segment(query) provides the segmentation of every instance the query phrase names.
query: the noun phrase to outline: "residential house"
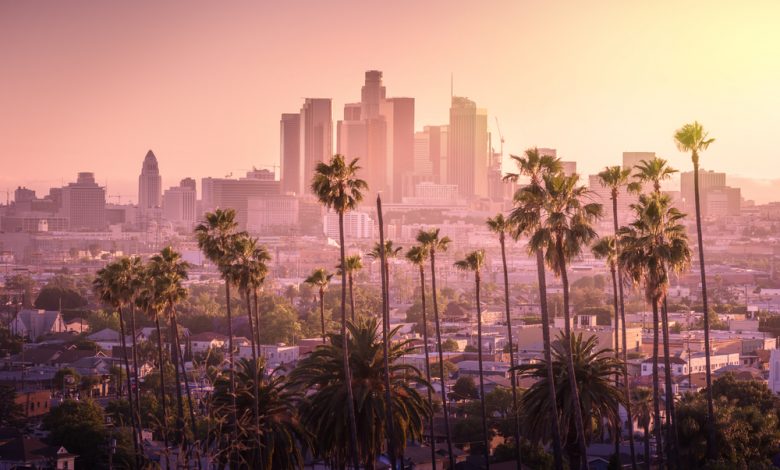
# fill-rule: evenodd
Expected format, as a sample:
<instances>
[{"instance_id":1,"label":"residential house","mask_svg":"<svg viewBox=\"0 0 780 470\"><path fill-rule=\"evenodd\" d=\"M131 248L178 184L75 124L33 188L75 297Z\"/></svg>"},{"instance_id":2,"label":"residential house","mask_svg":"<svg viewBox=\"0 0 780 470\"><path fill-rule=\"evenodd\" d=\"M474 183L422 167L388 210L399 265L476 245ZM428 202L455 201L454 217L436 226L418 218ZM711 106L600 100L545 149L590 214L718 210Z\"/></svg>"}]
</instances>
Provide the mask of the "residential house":
<instances>
[{"instance_id":1,"label":"residential house","mask_svg":"<svg viewBox=\"0 0 780 470\"><path fill-rule=\"evenodd\" d=\"M59 311L51 311L31 309L20 310L9 325L9 330L15 335L28 338L34 340L42 335L50 333L57 333L66 331L66 326Z\"/></svg>"}]
</instances>

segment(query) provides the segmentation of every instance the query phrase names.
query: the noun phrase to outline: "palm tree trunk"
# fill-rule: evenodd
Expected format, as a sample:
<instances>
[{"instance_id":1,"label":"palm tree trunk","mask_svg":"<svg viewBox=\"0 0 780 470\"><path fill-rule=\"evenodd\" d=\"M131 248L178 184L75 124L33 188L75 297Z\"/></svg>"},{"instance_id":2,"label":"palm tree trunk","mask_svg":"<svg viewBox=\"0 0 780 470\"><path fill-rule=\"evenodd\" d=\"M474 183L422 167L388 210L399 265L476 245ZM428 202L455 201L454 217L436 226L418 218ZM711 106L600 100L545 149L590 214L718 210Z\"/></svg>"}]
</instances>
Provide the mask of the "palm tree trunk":
<instances>
[{"instance_id":1,"label":"palm tree trunk","mask_svg":"<svg viewBox=\"0 0 780 470\"><path fill-rule=\"evenodd\" d=\"M392 469L397 469L397 457L395 447L395 435L394 430L390 375L389 362L389 329L390 325L389 320L388 272L387 255L385 248L383 220L383 216L380 196L378 194L377 199L377 208L380 242L380 260L383 267L382 273L383 333L383 361L385 380L385 403L387 434L388 440L387 445ZM350 276L350 292L351 288L351 274ZM342 267L344 267L344 260L342 260ZM353 305L353 319L354 317L354 303Z\"/></svg>"},{"instance_id":2,"label":"palm tree trunk","mask_svg":"<svg viewBox=\"0 0 780 470\"><path fill-rule=\"evenodd\" d=\"M319 290L320 307L321 323L322 335L322 339L323 345L326 341L326 332L325 328L324 309L324 292L322 287L320 287Z\"/></svg>"},{"instance_id":3,"label":"palm tree trunk","mask_svg":"<svg viewBox=\"0 0 780 470\"><path fill-rule=\"evenodd\" d=\"M620 334L618 300L617 277L615 265L611 265L610 269L613 287L613 304L615 319L614 336L615 334L615 358L616 362L620 363L620 351L619 332ZM615 454L619 461L620 457L621 426L620 413L620 404L617 402L615 411L616 416L613 433L615 448ZM621 375L617 372L615 380L616 389L620 390L619 376ZM625 350L625 343L623 347Z\"/></svg>"},{"instance_id":4,"label":"palm tree trunk","mask_svg":"<svg viewBox=\"0 0 780 470\"><path fill-rule=\"evenodd\" d=\"M435 249L432 248L430 252L432 288L432 297L437 346L439 359L439 372L441 384L441 394L445 428L447 445L448 451L449 467L454 469L455 461L452 445L448 406L446 394L446 382L444 370L444 364L438 306L436 285L435 262Z\"/></svg>"},{"instance_id":5,"label":"palm tree trunk","mask_svg":"<svg viewBox=\"0 0 780 470\"><path fill-rule=\"evenodd\" d=\"M189 412L193 440L197 440L197 425L194 411L194 407L186 371L184 357L179 353L179 364L181 368L181 372L185 385L185 391ZM178 332L178 322L175 308L171 307L172 320L174 323L176 329L175 344L177 351L181 351ZM199 456L196 456L197 460L197 467L201 469L201 464Z\"/></svg>"},{"instance_id":6,"label":"palm tree trunk","mask_svg":"<svg viewBox=\"0 0 780 470\"><path fill-rule=\"evenodd\" d=\"M160 376L161 402L161 406L163 414L163 422L162 426L163 440L165 449L164 451L166 463L166 468L170 469L169 452L168 429L168 418L166 392L164 373L164 359L161 329L159 319L159 314L155 313L155 322L157 334L158 357L159 361L158 365L158 369Z\"/></svg>"},{"instance_id":7,"label":"palm tree trunk","mask_svg":"<svg viewBox=\"0 0 780 470\"><path fill-rule=\"evenodd\" d=\"M517 398L517 386L516 373L514 370L515 364L513 335L510 311L509 286L508 273L505 245L505 235L502 230L499 235L501 251L504 282L504 296L508 338L510 353L510 368L512 371L511 377L512 399L514 418L514 433L516 452L516 461L518 469L522 467L522 463L520 433L520 427L519 410Z\"/></svg>"},{"instance_id":8,"label":"palm tree trunk","mask_svg":"<svg viewBox=\"0 0 780 470\"><path fill-rule=\"evenodd\" d=\"M430 361L429 357L426 309L424 269L422 263L419 267L420 274L422 310L424 351L425 359L425 370L427 383L431 385ZM431 450L432 470L436 470L436 455L434 429L433 400L431 387L426 387L427 390L429 406L431 411L429 419L429 427L431 435L431 440L430 444Z\"/></svg>"},{"instance_id":9,"label":"palm tree trunk","mask_svg":"<svg viewBox=\"0 0 780 470\"><path fill-rule=\"evenodd\" d=\"M345 270L342 268L341 291L341 325L343 360L346 383L348 406L348 416L351 444L355 469L359 469L360 459L358 445L356 418L352 379L348 347L348 340L346 324L346 293ZM339 211L340 262L343 268L345 265L345 246L344 223L344 215L343 211Z\"/></svg>"},{"instance_id":10,"label":"palm tree trunk","mask_svg":"<svg viewBox=\"0 0 780 470\"><path fill-rule=\"evenodd\" d=\"M255 327L255 331L257 338L258 356L262 358L262 352L260 348L262 343L261 341L260 328L261 330L258 296L258 289L254 287L253 291L254 305Z\"/></svg>"},{"instance_id":11,"label":"palm tree trunk","mask_svg":"<svg viewBox=\"0 0 780 470\"><path fill-rule=\"evenodd\" d=\"M649 418L644 427L644 458L645 460L644 465L646 470L650 470L650 439Z\"/></svg>"},{"instance_id":12,"label":"palm tree trunk","mask_svg":"<svg viewBox=\"0 0 780 470\"><path fill-rule=\"evenodd\" d=\"M662 423L660 410L659 373L658 365L659 347L659 316L657 299L654 299L652 303L654 328L653 345L653 363L652 368L653 390L654 422L654 426L656 441L656 446L659 463L659 468L663 461L663 452L662 448L663 444L661 428L662 428Z\"/></svg>"},{"instance_id":13,"label":"palm tree trunk","mask_svg":"<svg viewBox=\"0 0 780 470\"><path fill-rule=\"evenodd\" d=\"M140 448L138 425L137 418L135 412L134 400L131 382L131 376L125 333L125 325L123 311L120 305L117 309L119 317L120 331L120 342L123 352L123 356L126 373L126 380L128 395L128 400L133 431L134 460L137 467L138 465L138 455Z\"/></svg>"},{"instance_id":14,"label":"palm tree trunk","mask_svg":"<svg viewBox=\"0 0 780 470\"><path fill-rule=\"evenodd\" d=\"M670 464L678 462L676 453L677 445L677 425L674 404L674 395L672 387L672 377L670 359L668 308L665 295L664 297L661 312L663 333L664 365L666 371L665 378L666 412L667 411L666 423L667 429L667 449L668 461Z\"/></svg>"},{"instance_id":15,"label":"palm tree trunk","mask_svg":"<svg viewBox=\"0 0 780 470\"><path fill-rule=\"evenodd\" d=\"M234 353L233 330L230 291L230 283L226 278L225 282L226 302L226 308L228 335L228 345L229 349L228 353L229 367L229 388L231 399L231 415L230 419L231 439L233 442L237 442L238 430L237 408L235 390L235 366ZM231 466L234 464L234 454L231 450L229 458Z\"/></svg>"},{"instance_id":16,"label":"palm tree trunk","mask_svg":"<svg viewBox=\"0 0 780 470\"><path fill-rule=\"evenodd\" d=\"M257 447L255 450L256 464L261 462L260 457L261 441L260 443L259 408L259 378L257 374L258 366L258 349L256 333L256 325L253 324L250 292L248 288L245 293L248 320L250 329L252 351L254 383L252 388L254 393L254 398L253 402L254 408L254 423L257 440Z\"/></svg>"},{"instance_id":17,"label":"palm tree trunk","mask_svg":"<svg viewBox=\"0 0 780 470\"><path fill-rule=\"evenodd\" d=\"M187 449L187 439L185 429L185 424L183 400L183 395L181 385L181 378L179 366L179 361L180 353L178 337L178 328L173 314L171 312L170 319L171 347L171 360L174 368L175 384L177 395L176 399L177 407L177 423L175 433L177 442L183 449Z\"/></svg>"},{"instance_id":18,"label":"palm tree trunk","mask_svg":"<svg viewBox=\"0 0 780 470\"><path fill-rule=\"evenodd\" d=\"M476 296L478 341L478 355L479 377L481 410L482 414L482 426L485 449L484 448L485 466L486 470L490 469L490 443L487 425L487 413L485 397L483 368L482 335L482 314L480 300L480 278L479 271L475 271ZM516 444L519 446L519 442Z\"/></svg>"},{"instance_id":19,"label":"palm tree trunk","mask_svg":"<svg viewBox=\"0 0 780 470\"><path fill-rule=\"evenodd\" d=\"M351 272L348 273L349 294L350 298L351 320L353 322L355 322L355 304L354 300L353 281L353 277Z\"/></svg>"},{"instance_id":20,"label":"palm tree trunk","mask_svg":"<svg viewBox=\"0 0 780 470\"><path fill-rule=\"evenodd\" d=\"M622 332L624 390L626 402L626 409L629 432L630 453L632 466L632 470L637 470L637 462L634 438L634 425L631 407L631 398L628 372L627 353L627 337L623 285L622 269L619 263L617 265L617 281ZM613 189L612 196L613 224L615 240L615 245L616 257L620 252L620 248L618 234L618 230L617 191Z\"/></svg>"},{"instance_id":21,"label":"palm tree trunk","mask_svg":"<svg viewBox=\"0 0 780 470\"><path fill-rule=\"evenodd\" d=\"M712 388L710 330L707 291L705 263L703 243L701 216L699 182L699 165L698 154L694 151L692 157L694 168L694 183L695 205L697 236L700 271L703 312L704 340L705 354L705 368L707 408L708 412L707 421L707 454L709 458L713 458L716 454L716 438L714 412L714 405Z\"/></svg>"},{"instance_id":22,"label":"palm tree trunk","mask_svg":"<svg viewBox=\"0 0 780 470\"><path fill-rule=\"evenodd\" d=\"M550 321L548 309L546 287L546 280L543 254L541 250L536 250L538 280L540 297L540 306L542 321L543 344L545 359L547 366L547 375L549 387L548 391L550 398L550 404L553 452L554 462L556 470L563 470L561 437L560 430L560 419L557 404L555 380L555 375L553 367L551 348Z\"/></svg>"},{"instance_id":23,"label":"palm tree trunk","mask_svg":"<svg viewBox=\"0 0 780 470\"><path fill-rule=\"evenodd\" d=\"M563 290L563 297L565 325L565 346L567 367L572 398L572 405L579 449L582 461L580 468L587 470L587 449L582 412L582 407L574 367L571 344L572 338L569 303L569 286L566 268L565 256L561 238L556 236L556 248ZM572 467L574 462L569 462Z\"/></svg>"},{"instance_id":24,"label":"palm tree trunk","mask_svg":"<svg viewBox=\"0 0 780 470\"><path fill-rule=\"evenodd\" d=\"M139 361L138 358L136 334L135 311L135 306L131 304L131 313L130 317L131 323L131 339L132 347L133 369L133 373L135 385L135 389L131 392L135 394L135 409L131 412L136 413L138 425L138 433L139 445L142 445L142 434L143 424L141 411L139 386L138 365Z\"/></svg>"}]
</instances>

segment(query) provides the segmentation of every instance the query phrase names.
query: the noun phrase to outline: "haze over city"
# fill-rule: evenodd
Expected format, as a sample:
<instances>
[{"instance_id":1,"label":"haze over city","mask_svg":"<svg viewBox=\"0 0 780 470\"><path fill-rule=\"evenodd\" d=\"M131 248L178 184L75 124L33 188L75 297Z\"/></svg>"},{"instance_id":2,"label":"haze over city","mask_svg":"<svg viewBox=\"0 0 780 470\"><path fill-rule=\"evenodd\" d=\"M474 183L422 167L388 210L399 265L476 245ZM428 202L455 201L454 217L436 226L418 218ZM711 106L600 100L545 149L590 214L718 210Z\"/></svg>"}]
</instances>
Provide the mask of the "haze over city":
<instances>
[{"instance_id":1,"label":"haze over city","mask_svg":"<svg viewBox=\"0 0 780 470\"><path fill-rule=\"evenodd\" d=\"M12 189L21 184L40 191L66 183L76 170L91 170L111 194L127 194L132 201L139 159L151 148L158 155L166 188L185 176L214 176L279 165L278 119L281 113L298 108L302 97L332 97L335 120L344 103L356 101L364 70L382 69L389 95L415 97L415 127L447 123L451 75L456 95L469 97L488 111L494 146L498 147L495 118L499 119L507 153L517 154L529 146L554 147L566 159L576 160L582 173L592 173L619 160L622 151L654 151L678 165L685 160L669 137L671 123L697 118L719 136L703 167L764 180L777 178L770 170L779 155L771 139L754 137L772 135L780 110L780 99L775 91L780 75L776 52L780 44L780 6L775 2L751 2L735 11L729 2L597 2L497 2L487 5L459 1L395 2L380 6L362 2L234 2L229 7L208 2L117 5L85 1L54 3L0 2L0 50L4 72L0 77L0 158L15 162L0 174L0 190ZM765 203L773 197L756 184L745 186L745 196Z\"/></svg>"}]
</instances>

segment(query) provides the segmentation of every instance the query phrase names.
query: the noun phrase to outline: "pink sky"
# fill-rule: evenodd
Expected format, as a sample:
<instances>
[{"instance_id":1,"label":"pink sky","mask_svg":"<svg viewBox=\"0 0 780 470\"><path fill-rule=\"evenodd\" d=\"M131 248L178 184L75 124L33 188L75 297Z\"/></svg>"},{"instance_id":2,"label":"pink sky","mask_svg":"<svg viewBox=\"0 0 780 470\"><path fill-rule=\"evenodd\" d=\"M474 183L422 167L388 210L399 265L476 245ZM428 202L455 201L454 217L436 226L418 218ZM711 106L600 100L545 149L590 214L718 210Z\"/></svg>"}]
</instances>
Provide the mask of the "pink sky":
<instances>
[{"instance_id":1,"label":"pink sky","mask_svg":"<svg viewBox=\"0 0 780 470\"><path fill-rule=\"evenodd\" d=\"M340 118L343 103L358 100L365 69L383 69L388 95L416 97L416 127L447 122L450 72L454 73L456 94L470 97L500 121L508 152L517 153L532 145L556 147L563 158L576 160L583 174L617 163L623 150L654 150L682 169L690 168L689 159L675 150L671 138L675 127L698 118L718 140L704 156L704 167L752 177L780 178L775 135L780 116L780 2L691 2L399 1L395 2L239 1L235 2L167 1L112 2L96 1L40 2L0 0L0 190L26 185L40 191L75 179L76 171L94 171L100 182L109 184L109 193L135 200L141 161L150 147L157 154L166 187L185 177L220 176L278 162L279 114L298 110L303 97L333 97L335 118Z\"/></svg>"}]
</instances>

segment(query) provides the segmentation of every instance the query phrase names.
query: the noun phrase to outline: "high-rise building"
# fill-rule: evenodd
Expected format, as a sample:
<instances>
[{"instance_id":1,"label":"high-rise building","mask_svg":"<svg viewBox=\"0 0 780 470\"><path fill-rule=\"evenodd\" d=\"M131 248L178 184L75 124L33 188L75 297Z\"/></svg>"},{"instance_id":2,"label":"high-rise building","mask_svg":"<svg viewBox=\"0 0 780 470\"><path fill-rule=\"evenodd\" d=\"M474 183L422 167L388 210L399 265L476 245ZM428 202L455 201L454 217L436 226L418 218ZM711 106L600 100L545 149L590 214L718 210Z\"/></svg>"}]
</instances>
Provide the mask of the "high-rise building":
<instances>
[{"instance_id":1,"label":"high-rise building","mask_svg":"<svg viewBox=\"0 0 780 470\"><path fill-rule=\"evenodd\" d=\"M106 195L105 188L98 185L95 180L94 173L88 172L80 172L76 182L63 187L61 193L62 200L60 209L63 216L68 219L69 229L76 231L99 231L106 229L106 218L105 214L106 202Z\"/></svg>"},{"instance_id":2,"label":"high-rise building","mask_svg":"<svg viewBox=\"0 0 780 470\"><path fill-rule=\"evenodd\" d=\"M439 182L446 179L442 174L442 160L446 157L447 143L447 126L424 126L423 131L415 132L414 143L414 174L422 176L430 176L432 182Z\"/></svg>"},{"instance_id":3,"label":"high-rise building","mask_svg":"<svg viewBox=\"0 0 780 470\"><path fill-rule=\"evenodd\" d=\"M726 174L721 172L708 171L704 170L699 170L699 186L700 196L703 196L710 188L722 188L726 186ZM681 195L687 205L693 206L694 202L694 172L690 171L681 173Z\"/></svg>"},{"instance_id":4,"label":"high-rise building","mask_svg":"<svg viewBox=\"0 0 780 470\"><path fill-rule=\"evenodd\" d=\"M297 113L286 113L281 115L280 126L280 163L281 173L280 177L282 192L287 193L292 193L299 195L303 193L302 188L300 185L301 179L302 163L300 147L301 143L301 128L300 124L301 120L301 114Z\"/></svg>"},{"instance_id":5,"label":"high-rise building","mask_svg":"<svg viewBox=\"0 0 780 470\"><path fill-rule=\"evenodd\" d=\"M139 211L143 212L147 210L161 207L162 203L162 183L157 160L152 150L149 150L144 159L139 180L138 205Z\"/></svg>"},{"instance_id":6,"label":"high-rise building","mask_svg":"<svg viewBox=\"0 0 780 470\"><path fill-rule=\"evenodd\" d=\"M387 123L387 162L386 171L392 181L392 200L400 202L403 192L403 180L413 174L414 158L414 125L415 103L414 98L389 98L384 101L381 108Z\"/></svg>"},{"instance_id":7,"label":"high-rise building","mask_svg":"<svg viewBox=\"0 0 780 470\"><path fill-rule=\"evenodd\" d=\"M256 170L247 173L247 177L238 179L208 178L202 178L202 202L204 211L212 211L217 208L227 209L231 208L236 211L236 220L241 230L245 230L247 226L249 200L254 198L275 197L280 196L280 182L275 180L275 176L273 172L266 170Z\"/></svg>"},{"instance_id":8,"label":"high-rise building","mask_svg":"<svg viewBox=\"0 0 780 470\"><path fill-rule=\"evenodd\" d=\"M561 161L561 165L563 173L567 176L571 176L577 173L577 166L576 161Z\"/></svg>"},{"instance_id":9,"label":"high-rise building","mask_svg":"<svg viewBox=\"0 0 780 470\"><path fill-rule=\"evenodd\" d=\"M468 198L483 198L488 196L487 183L487 172L489 164L487 123L487 114L485 110L478 109L475 102L463 97L453 97L450 110L449 139L447 162L447 183L457 185L461 196Z\"/></svg>"},{"instance_id":10,"label":"high-rise building","mask_svg":"<svg viewBox=\"0 0 780 470\"><path fill-rule=\"evenodd\" d=\"M163 211L163 218L175 224L185 226L193 226L196 220L196 193L195 180L191 178L184 178L178 187L171 187L164 192L162 205Z\"/></svg>"},{"instance_id":11,"label":"high-rise building","mask_svg":"<svg viewBox=\"0 0 780 470\"><path fill-rule=\"evenodd\" d=\"M310 192L310 184L317 162L327 162L332 157L333 149L333 139L331 99L321 98L306 98L300 112L300 143L299 150L301 154L301 169L298 186L302 194Z\"/></svg>"}]
</instances>

